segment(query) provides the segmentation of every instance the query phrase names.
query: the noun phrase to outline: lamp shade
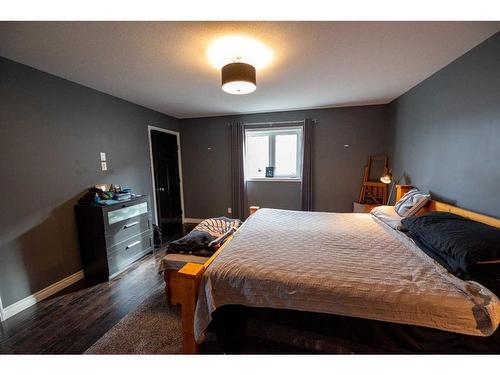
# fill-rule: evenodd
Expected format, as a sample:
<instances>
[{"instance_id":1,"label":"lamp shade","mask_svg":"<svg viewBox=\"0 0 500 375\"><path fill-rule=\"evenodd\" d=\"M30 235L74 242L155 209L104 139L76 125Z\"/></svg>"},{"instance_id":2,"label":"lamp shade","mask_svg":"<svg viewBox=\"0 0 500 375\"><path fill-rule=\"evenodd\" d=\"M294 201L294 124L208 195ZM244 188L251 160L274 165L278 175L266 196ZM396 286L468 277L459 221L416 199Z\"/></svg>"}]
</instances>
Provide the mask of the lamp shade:
<instances>
[{"instance_id":1,"label":"lamp shade","mask_svg":"<svg viewBox=\"0 0 500 375\"><path fill-rule=\"evenodd\" d=\"M392 173L390 172L386 172L379 180L385 184L390 184L392 181Z\"/></svg>"},{"instance_id":2,"label":"lamp shade","mask_svg":"<svg viewBox=\"0 0 500 375\"><path fill-rule=\"evenodd\" d=\"M228 93L238 95L248 94L256 90L256 72L255 67L249 64L238 62L231 63L224 66L221 71L222 83L222 90Z\"/></svg>"}]
</instances>

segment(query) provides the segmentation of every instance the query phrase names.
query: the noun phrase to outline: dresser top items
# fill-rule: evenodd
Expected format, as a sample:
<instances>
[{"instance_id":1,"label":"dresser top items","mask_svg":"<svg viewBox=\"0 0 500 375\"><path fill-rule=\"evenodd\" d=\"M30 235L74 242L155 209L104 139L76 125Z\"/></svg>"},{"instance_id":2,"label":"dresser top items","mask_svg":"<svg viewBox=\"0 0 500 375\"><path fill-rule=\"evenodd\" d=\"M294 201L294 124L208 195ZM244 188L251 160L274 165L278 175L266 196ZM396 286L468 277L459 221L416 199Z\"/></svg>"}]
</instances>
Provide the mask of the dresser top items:
<instances>
[{"instance_id":1,"label":"dresser top items","mask_svg":"<svg viewBox=\"0 0 500 375\"><path fill-rule=\"evenodd\" d=\"M120 186L111 184L111 185L102 184L98 185L95 185L88 190L83 197L79 199L78 204L85 205L90 205L95 204L105 206L117 204L121 202L130 200L138 197L142 197L143 195L134 194L130 188L121 188Z\"/></svg>"}]
</instances>

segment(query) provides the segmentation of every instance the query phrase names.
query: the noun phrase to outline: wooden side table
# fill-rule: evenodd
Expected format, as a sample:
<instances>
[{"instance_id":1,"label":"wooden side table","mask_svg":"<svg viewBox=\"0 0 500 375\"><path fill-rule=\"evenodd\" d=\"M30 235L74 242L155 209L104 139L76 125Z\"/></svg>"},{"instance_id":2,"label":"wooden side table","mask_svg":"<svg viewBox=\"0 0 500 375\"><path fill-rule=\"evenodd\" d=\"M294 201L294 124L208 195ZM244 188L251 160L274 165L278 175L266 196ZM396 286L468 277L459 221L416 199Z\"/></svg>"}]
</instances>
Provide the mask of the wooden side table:
<instances>
[{"instance_id":1,"label":"wooden side table","mask_svg":"<svg viewBox=\"0 0 500 375\"><path fill-rule=\"evenodd\" d=\"M260 209L260 207L258 206L250 206L249 209L249 214L251 215L255 213L256 211Z\"/></svg>"}]
</instances>

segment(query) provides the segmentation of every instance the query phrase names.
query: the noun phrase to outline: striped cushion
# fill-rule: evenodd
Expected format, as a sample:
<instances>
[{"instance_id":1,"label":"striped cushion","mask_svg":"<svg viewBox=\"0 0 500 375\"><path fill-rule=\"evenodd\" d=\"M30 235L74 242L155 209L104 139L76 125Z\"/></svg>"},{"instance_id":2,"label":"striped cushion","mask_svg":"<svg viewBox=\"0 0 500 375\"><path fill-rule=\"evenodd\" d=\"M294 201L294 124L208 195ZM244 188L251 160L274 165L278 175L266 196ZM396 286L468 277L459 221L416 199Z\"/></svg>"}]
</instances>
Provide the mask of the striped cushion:
<instances>
[{"instance_id":1,"label":"striped cushion","mask_svg":"<svg viewBox=\"0 0 500 375\"><path fill-rule=\"evenodd\" d=\"M399 215L403 217L407 217L415 215L430 199L430 195L423 193L416 188L414 188L406 193L395 205L394 209Z\"/></svg>"}]
</instances>

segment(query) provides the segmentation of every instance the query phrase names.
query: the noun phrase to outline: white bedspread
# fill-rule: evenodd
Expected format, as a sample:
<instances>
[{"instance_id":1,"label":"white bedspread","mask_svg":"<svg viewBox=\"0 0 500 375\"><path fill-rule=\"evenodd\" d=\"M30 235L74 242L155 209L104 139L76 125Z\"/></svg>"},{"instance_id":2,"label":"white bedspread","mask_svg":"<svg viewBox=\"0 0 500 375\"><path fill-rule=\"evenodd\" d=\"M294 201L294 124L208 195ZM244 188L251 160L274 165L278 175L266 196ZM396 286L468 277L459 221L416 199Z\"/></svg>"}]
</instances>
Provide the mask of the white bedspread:
<instances>
[{"instance_id":1,"label":"white bedspread","mask_svg":"<svg viewBox=\"0 0 500 375\"><path fill-rule=\"evenodd\" d=\"M256 307L278 308L327 313L422 326L477 336L489 336L497 329L500 317L500 305L498 297L479 283L457 279L420 250L408 237L378 221L368 214L319 213L269 209L262 209L250 217L228 245L207 269L202 279L195 317L195 337L198 342L203 341L204 332L211 320L211 313L221 305L234 304Z\"/></svg>"}]
</instances>

